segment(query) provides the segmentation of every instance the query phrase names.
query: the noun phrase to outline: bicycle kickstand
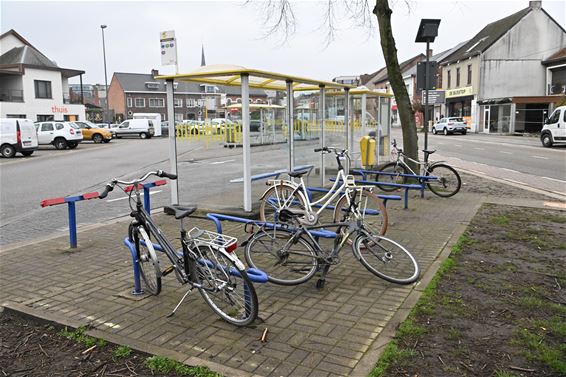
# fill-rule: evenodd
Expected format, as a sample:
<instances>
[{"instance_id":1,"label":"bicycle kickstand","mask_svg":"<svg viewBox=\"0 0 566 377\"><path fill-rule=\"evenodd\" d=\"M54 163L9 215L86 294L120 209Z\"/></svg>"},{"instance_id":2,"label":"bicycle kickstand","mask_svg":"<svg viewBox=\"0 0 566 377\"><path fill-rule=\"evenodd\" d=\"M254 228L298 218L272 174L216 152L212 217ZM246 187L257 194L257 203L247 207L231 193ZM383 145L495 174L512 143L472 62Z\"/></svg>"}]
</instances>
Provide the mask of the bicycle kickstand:
<instances>
[{"instance_id":1,"label":"bicycle kickstand","mask_svg":"<svg viewBox=\"0 0 566 377\"><path fill-rule=\"evenodd\" d=\"M192 289L189 289L183 296L179 302L175 307L171 313L166 316L166 318L168 318L172 317L188 295L192 292Z\"/></svg>"}]
</instances>

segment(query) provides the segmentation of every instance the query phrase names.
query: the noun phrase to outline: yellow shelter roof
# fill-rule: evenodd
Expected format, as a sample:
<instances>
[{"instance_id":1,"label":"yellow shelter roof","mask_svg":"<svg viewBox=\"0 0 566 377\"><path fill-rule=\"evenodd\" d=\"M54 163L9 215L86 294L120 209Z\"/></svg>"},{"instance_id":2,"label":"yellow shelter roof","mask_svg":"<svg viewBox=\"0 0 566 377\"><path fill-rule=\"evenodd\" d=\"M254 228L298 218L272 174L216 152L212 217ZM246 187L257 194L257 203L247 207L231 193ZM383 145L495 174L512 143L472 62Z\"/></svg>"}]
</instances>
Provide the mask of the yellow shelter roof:
<instances>
[{"instance_id":1,"label":"yellow shelter roof","mask_svg":"<svg viewBox=\"0 0 566 377\"><path fill-rule=\"evenodd\" d=\"M190 72L171 75L161 75L154 78L157 79L172 79L176 81L187 81L220 85L241 86L241 75L249 75L249 86L253 88L282 91L286 91L286 82L290 81L293 82L293 91L300 91L319 90L320 86L338 91L345 88L354 88L351 86L328 81L324 81L277 73L272 72L246 68L241 66L220 64L200 67Z\"/></svg>"},{"instance_id":2,"label":"yellow shelter roof","mask_svg":"<svg viewBox=\"0 0 566 377\"><path fill-rule=\"evenodd\" d=\"M277 105L260 104L250 103L249 105L250 109L282 109L286 108L285 106ZM238 103L226 106L227 109L241 109L242 105L243 104Z\"/></svg>"}]
</instances>

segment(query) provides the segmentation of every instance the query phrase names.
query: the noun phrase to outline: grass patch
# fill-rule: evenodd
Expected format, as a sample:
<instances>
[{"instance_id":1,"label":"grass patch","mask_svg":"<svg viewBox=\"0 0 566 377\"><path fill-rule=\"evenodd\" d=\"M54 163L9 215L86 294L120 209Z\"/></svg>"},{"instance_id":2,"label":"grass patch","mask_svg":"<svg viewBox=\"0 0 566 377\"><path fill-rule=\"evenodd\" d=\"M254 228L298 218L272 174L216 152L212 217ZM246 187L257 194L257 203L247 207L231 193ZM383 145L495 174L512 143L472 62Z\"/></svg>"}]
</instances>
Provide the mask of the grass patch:
<instances>
[{"instance_id":1,"label":"grass patch","mask_svg":"<svg viewBox=\"0 0 566 377\"><path fill-rule=\"evenodd\" d=\"M88 348L89 348L95 345L99 347L103 347L108 343L102 339L98 339L84 334L86 330L86 327L80 327L75 330L70 330L66 327L57 334L73 341L84 344Z\"/></svg>"},{"instance_id":2,"label":"grass patch","mask_svg":"<svg viewBox=\"0 0 566 377\"><path fill-rule=\"evenodd\" d=\"M369 375L369 377L379 377L386 376L386 371L390 364L395 363L400 363L406 358L414 355L416 353L414 351L406 349L402 349L398 347L396 341L393 340L388 344L379 360L376 365L372 371Z\"/></svg>"},{"instance_id":3,"label":"grass patch","mask_svg":"<svg viewBox=\"0 0 566 377\"><path fill-rule=\"evenodd\" d=\"M461 334L460 330L459 330L455 328L450 328L447 333L446 335L446 339L454 341L458 340L460 338Z\"/></svg>"},{"instance_id":4,"label":"grass patch","mask_svg":"<svg viewBox=\"0 0 566 377\"><path fill-rule=\"evenodd\" d=\"M516 377L516 374L509 372L501 370L497 370L495 373L495 377Z\"/></svg>"},{"instance_id":5,"label":"grass patch","mask_svg":"<svg viewBox=\"0 0 566 377\"><path fill-rule=\"evenodd\" d=\"M128 356L132 353L132 349L130 347L126 346L117 346L112 352L113 357L119 359L119 358L123 358Z\"/></svg>"},{"instance_id":6,"label":"grass patch","mask_svg":"<svg viewBox=\"0 0 566 377\"><path fill-rule=\"evenodd\" d=\"M506 225L509 223L510 219L505 215L497 215L499 216L492 217L490 220L491 223L497 225Z\"/></svg>"},{"instance_id":7,"label":"grass patch","mask_svg":"<svg viewBox=\"0 0 566 377\"><path fill-rule=\"evenodd\" d=\"M539 328L537 332L533 330L525 329L521 329L516 332L513 341L516 344L526 348L525 355L532 360L536 360L545 364L554 371L558 373L562 376L566 376L566 344L554 345L549 344L545 339L545 335L538 332L539 331L547 333L548 329L545 331Z\"/></svg>"},{"instance_id":8,"label":"grass patch","mask_svg":"<svg viewBox=\"0 0 566 377\"><path fill-rule=\"evenodd\" d=\"M156 356L146 358L144 365L154 373L159 373L164 374L171 373L175 373L180 376L207 377L222 377L221 375L212 371L208 367L202 366L188 366L179 362L166 357Z\"/></svg>"}]
</instances>

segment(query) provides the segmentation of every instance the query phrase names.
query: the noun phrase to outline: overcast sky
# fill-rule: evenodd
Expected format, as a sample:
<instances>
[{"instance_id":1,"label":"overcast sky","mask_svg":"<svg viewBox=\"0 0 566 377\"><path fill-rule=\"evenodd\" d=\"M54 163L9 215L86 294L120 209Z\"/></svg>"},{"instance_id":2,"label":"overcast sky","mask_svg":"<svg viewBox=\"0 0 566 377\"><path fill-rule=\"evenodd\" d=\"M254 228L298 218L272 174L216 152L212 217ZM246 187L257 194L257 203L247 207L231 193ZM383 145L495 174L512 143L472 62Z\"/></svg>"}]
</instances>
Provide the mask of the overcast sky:
<instances>
[{"instance_id":1,"label":"overcast sky","mask_svg":"<svg viewBox=\"0 0 566 377\"><path fill-rule=\"evenodd\" d=\"M325 2L299 1L293 3L297 26L296 32L284 43L281 34L266 35L267 29L263 3L246 4L242 1L112 2L26 2L1 0L0 5L0 32L14 29L32 44L61 67L84 70L83 83L104 83L101 30L100 24L108 25L105 34L109 84L113 72L149 73L152 67L166 73L173 73L172 67L161 67L160 59L159 31L176 30L180 71L188 71L200 65L201 44L204 44L206 64L230 64L326 80L341 75L371 73L384 65L376 24L372 34L367 28L357 27L353 20L340 14L343 8L337 8L336 21L337 30L335 40L327 46L324 19ZM393 27L400 62L424 51L424 45L413 43L420 18L441 18L439 35L432 47L436 54L472 37L487 24L511 14L528 6L528 0L496 1L430 1L408 0L410 10L404 0L391 0L393 11ZM543 0L543 7L559 24L564 25L566 18L566 1Z\"/></svg>"}]
</instances>

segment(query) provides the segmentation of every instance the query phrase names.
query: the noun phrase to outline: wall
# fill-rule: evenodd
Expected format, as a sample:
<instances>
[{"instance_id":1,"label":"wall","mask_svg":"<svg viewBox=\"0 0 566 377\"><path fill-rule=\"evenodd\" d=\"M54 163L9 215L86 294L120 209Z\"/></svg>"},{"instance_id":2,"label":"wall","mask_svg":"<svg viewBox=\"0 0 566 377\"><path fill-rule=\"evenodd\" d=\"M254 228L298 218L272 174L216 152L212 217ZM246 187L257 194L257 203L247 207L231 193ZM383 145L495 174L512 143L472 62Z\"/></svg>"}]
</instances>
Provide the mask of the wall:
<instances>
[{"instance_id":1,"label":"wall","mask_svg":"<svg viewBox=\"0 0 566 377\"><path fill-rule=\"evenodd\" d=\"M9 34L0 40L0 55L16 47L20 47L24 45L20 40L11 34Z\"/></svg>"},{"instance_id":2,"label":"wall","mask_svg":"<svg viewBox=\"0 0 566 377\"><path fill-rule=\"evenodd\" d=\"M480 68L479 56L474 56L459 62L443 66L442 73L442 82L443 87L438 89L448 90L472 86L472 94L477 94L480 86L480 81L479 66ZM472 78L471 85L469 85L467 79L468 65L472 64ZM456 86L456 74L457 68L460 68L460 85ZM448 71L451 71L451 80L450 87L448 87Z\"/></svg>"},{"instance_id":3,"label":"wall","mask_svg":"<svg viewBox=\"0 0 566 377\"><path fill-rule=\"evenodd\" d=\"M126 108L125 95L121 86L119 80L117 80L115 74L112 78L110 85L108 89L108 100L109 108L113 110L115 114L122 114L127 119Z\"/></svg>"},{"instance_id":4,"label":"wall","mask_svg":"<svg viewBox=\"0 0 566 377\"><path fill-rule=\"evenodd\" d=\"M546 80L545 73L545 67L541 65L541 61L547 58L560 48L566 45L566 33L540 9L534 9L521 20L521 21L488 49L482 56L481 69L481 76L480 99L484 99L519 96L542 96L546 94L545 86Z\"/></svg>"}]
</instances>

